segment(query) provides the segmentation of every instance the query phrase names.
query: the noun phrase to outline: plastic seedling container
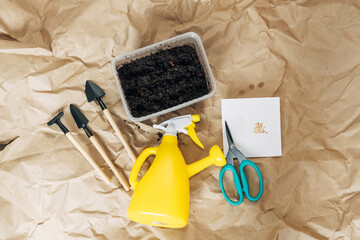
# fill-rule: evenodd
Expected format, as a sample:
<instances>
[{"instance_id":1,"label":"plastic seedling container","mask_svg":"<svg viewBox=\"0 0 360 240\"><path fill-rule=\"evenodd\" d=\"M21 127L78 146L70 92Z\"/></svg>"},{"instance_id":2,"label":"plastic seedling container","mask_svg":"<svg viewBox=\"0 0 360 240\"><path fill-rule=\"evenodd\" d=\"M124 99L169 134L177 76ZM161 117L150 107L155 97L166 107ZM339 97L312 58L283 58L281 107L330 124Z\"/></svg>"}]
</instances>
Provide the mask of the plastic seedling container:
<instances>
[{"instance_id":1,"label":"plastic seedling container","mask_svg":"<svg viewBox=\"0 0 360 240\"><path fill-rule=\"evenodd\" d=\"M200 37L195 32L190 32L171 38L149 46L115 57L111 63L111 67L120 95L126 113L130 121L139 122L161 115L177 110L211 97L215 93L216 87L215 81L211 71L207 57ZM133 116L127 97L121 84L122 80L119 76L118 69L129 63L131 63L139 59L149 56L162 50L172 49L172 48L184 46L185 45L190 45L194 47L199 61L203 69L207 87L209 91L208 93L196 98L165 109L142 116ZM157 94L155 92L151 94Z\"/></svg>"}]
</instances>

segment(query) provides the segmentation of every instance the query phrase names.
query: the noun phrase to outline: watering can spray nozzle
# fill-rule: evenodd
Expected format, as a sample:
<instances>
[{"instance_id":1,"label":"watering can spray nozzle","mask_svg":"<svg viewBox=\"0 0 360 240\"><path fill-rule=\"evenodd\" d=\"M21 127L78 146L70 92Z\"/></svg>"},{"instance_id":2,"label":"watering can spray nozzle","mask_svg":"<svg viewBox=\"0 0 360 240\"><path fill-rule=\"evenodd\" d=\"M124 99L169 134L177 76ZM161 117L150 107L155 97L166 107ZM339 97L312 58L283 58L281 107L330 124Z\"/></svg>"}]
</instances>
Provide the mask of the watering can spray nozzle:
<instances>
[{"instance_id":1,"label":"watering can spray nozzle","mask_svg":"<svg viewBox=\"0 0 360 240\"><path fill-rule=\"evenodd\" d=\"M177 136L178 133L183 133L189 135L190 137L199 147L204 148L204 147L198 138L195 131L195 122L199 122L201 117L197 114L194 115L186 115L173 118L162 123L158 125L153 125L154 128L165 131L164 135L168 135Z\"/></svg>"}]
</instances>

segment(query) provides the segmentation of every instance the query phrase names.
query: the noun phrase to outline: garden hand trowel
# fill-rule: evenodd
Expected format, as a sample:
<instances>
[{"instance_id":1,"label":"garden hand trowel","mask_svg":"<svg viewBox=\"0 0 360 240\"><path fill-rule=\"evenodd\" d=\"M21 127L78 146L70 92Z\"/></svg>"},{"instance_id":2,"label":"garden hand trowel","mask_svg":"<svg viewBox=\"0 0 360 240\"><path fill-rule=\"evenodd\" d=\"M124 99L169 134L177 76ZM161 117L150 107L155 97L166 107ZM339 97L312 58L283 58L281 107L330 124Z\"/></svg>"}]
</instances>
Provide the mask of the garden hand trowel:
<instances>
[{"instance_id":1,"label":"garden hand trowel","mask_svg":"<svg viewBox=\"0 0 360 240\"><path fill-rule=\"evenodd\" d=\"M60 119L64 114L65 113L61 112L58 114L47 123L48 126L50 126L54 124L57 124L59 127L72 143L81 153L88 161L93 167L95 169L96 169L101 176L106 182L110 184L111 182L110 178L104 173L95 161L83 147L74 137L71 133L61 121Z\"/></svg>"},{"instance_id":2,"label":"garden hand trowel","mask_svg":"<svg viewBox=\"0 0 360 240\"><path fill-rule=\"evenodd\" d=\"M95 100L98 102L107 119L121 141L126 150L133 161L134 162L136 161L136 157L129 145L124 138L119 128L116 124L109 111L104 103L101 98L105 95L105 93L99 86L92 82L88 80L87 80L85 88L85 91L88 102Z\"/></svg>"},{"instance_id":3,"label":"garden hand trowel","mask_svg":"<svg viewBox=\"0 0 360 240\"><path fill-rule=\"evenodd\" d=\"M124 177L120 174L103 148L100 144L98 140L93 134L87 126L88 120L77 107L72 104L70 104L70 110L73 117L78 127L79 128L83 128L83 129L90 140L95 147L104 159L114 173L116 177L122 185L126 191L129 191L129 186Z\"/></svg>"}]
</instances>

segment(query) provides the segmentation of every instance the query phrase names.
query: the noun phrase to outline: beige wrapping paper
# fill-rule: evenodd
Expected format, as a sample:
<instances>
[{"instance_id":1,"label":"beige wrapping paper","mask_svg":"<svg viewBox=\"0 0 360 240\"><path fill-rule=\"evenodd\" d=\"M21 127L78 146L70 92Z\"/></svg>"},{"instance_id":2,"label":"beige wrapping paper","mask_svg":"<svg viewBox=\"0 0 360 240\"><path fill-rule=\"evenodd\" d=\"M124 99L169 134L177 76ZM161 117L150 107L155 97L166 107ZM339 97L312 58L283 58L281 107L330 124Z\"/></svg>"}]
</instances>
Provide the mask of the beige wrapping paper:
<instances>
[{"instance_id":1,"label":"beige wrapping paper","mask_svg":"<svg viewBox=\"0 0 360 240\"><path fill-rule=\"evenodd\" d=\"M310 0L285 1L271 0L215 1L211 0L191 1L101 1L57 1L1 0L0 5L0 144L0 233L0 239L360 239L360 107L360 1ZM264 176L264 194L258 202L245 201L237 207L229 205L222 196L218 182L220 168L213 166L190 178L190 213L188 226L181 229L166 229L143 225L130 221L126 215L132 192L126 192L120 187L113 174L82 131L76 127L69 111L69 103L75 103L89 119L89 126L104 145L111 158L128 177L133 163L97 104L87 102L84 92L85 81L91 79L102 87L106 93L104 100L137 156L144 148L159 145L157 131L151 125L178 115L199 113L202 118L195 129L206 150L199 149L185 134L180 136L180 147L188 164L206 156L211 146L215 144L222 146L221 123L221 98L267 97L278 96L281 100L282 142L283 156L276 158L254 158ZM136 124L127 120L110 68L110 62L116 56L189 31L197 32L202 39L217 85L217 91L213 97L200 103L160 117ZM56 126L49 127L45 124L63 108L65 113L62 121L93 156L118 187L112 187L103 182L96 172Z\"/></svg>"}]
</instances>

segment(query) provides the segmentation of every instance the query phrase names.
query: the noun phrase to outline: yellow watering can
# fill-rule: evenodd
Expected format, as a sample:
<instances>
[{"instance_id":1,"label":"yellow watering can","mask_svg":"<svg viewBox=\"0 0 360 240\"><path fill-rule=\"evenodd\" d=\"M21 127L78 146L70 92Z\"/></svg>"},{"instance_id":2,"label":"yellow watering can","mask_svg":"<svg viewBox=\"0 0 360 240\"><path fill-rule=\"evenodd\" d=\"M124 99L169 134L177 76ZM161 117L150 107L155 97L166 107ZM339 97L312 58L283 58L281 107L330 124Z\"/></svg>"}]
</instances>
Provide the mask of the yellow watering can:
<instances>
[{"instance_id":1,"label":"yellow watering can","mask_svg":"<svg viewBox=\"0 0 360 240\"><path fill-rule=\"evenodd\" d=\"M186 115L171 119L159 125L154 125L155 128L166 131L159 147L146 148L138 157L132 169L129 177L129 181L134 191L127 213L128 217L132 220L143 224L157 226L172 228L180 228L187 225L189 212L189 178L209 166L213 164L217 166L223 166L227 163L221 149L216 145L211 148L208 156L192 164L187 165L177 145L177 133L181 132L189 135L194 142L203 148L203 147L196 135L194 122L200 121L199 115ZM149 155L156 155L152 164L140 181L137 181L138 174L141 167Z\"/></svg>"}]
</instances>

